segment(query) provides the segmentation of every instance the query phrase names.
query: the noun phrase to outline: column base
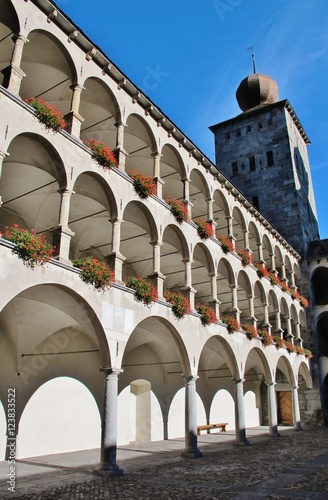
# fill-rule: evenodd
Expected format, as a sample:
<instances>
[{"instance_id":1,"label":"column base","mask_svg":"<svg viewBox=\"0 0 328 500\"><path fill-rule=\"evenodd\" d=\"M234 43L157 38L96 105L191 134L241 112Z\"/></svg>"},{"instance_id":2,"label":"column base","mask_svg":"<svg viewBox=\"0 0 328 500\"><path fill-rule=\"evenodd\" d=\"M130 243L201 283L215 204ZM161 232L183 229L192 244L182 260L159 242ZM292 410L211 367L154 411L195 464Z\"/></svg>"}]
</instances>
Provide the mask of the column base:
<instances>
[{"instance_id":1,"label":"column base","mask_svg":"<svg viewBox=\"0 0 328 500\"><path fill-rule=\"evenodd\" d=\"M245 438L241 440L235 440L233 443L234 445L239 446L245 446L250 445L249 439Z\"/></svg>"},{"instance_id":2,"label":"column base","mask_svg":"<svg viewBox=\"0 0 328 500\"><path fill-rule=\"evenodd\" d=\"M272 437L281 437L281 434L277 431L270 431L268 435Z\"/></svg>"},{"instance_id":3,"label":"column base","mask_svg":"<svg viewBox=\"0 0 328 500\"><path fill-rule=\"evenodd\" d=\"M293 429L295 431L303 431L303 429L300 423L299 423L295 425L294 424Z\"/></svg>"},{"instance_id":4,"label":"column base","mask_svg":"<svg viewBox=\"0 0 328 500\"><path fill-rule=\"evenodd\" d=\"M193 448L195 449L186 449L181 452L180 456L186 458L201 458L203 455L198 448Z\"/></svg>"},{"instance_id":5,"label":"column base","mask_svg":"<svg viewBox=\"0 0 328 500\"><path fill-rule=\"evenodd\" d=\"M99 475L109 477L113 477L123 475L123 469L120 468L117 464L113 465L107 464L106 465L100 464L98 468L99 469L94 470L92 474Z\"/></svg>"}]
</instances>

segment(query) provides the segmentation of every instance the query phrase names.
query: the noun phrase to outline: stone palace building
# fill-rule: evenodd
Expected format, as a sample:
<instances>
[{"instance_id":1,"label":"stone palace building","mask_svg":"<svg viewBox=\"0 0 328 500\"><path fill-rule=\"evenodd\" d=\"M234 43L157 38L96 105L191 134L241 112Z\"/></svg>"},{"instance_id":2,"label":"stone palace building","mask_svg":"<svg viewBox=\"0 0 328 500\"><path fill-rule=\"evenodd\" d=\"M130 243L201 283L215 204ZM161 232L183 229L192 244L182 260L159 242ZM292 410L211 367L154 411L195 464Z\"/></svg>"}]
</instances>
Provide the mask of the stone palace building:
<instances>
[{"instance_id":1,"label":"stone palace building","mask_svg":"<svg viewBox=\"0 0 328 500\"><path fill-rule=\"evenodd\" d=\"M327 277L328 245L319 239L307 147L309 140L288 100L279 101L276 83L264 75L253 74L242 82L236 94L243 113L212 128L216 146L216 165L211 162L158 107L133 84L51 0L0 0L0 201L0 371L0 459L4 461L9 423L8 393L15 393L16 458L101 447L100 467L112 475L122 472L116 461L116 447L127 443L185 437L185 456L198 457L197 426L227 422L238 443L247 443L247 428L267 424L270 435L277 436L279 425L323 424L328 405ZM17 256L17 246L7 227L33 231L56 249L47 264L33 267ZM115 275L111 288L104 290L88 283L78 262L88 257L109 265ZM34 106L41 98L64 116L66 124L57 130L40 121L40 111ZM141 301L133 283L150 283L156 292L148 304ZM98 162L94 140L115 156L111 169ZM157 188L148 196L138 190L138 177ZM177 317L176 298L191 308L182 318ZM174 210L177 206L184 209L185 221Z\"/></svg>"}]
</instances>

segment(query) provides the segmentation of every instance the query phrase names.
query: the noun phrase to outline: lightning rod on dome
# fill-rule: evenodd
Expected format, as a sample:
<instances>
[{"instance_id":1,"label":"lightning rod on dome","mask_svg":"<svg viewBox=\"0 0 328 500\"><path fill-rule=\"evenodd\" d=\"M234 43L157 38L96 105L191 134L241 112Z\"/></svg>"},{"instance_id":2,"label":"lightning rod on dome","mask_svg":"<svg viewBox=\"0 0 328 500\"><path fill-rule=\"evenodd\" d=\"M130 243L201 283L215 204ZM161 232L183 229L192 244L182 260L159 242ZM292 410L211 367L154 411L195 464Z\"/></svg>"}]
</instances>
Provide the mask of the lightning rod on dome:
<instances>
[{"instance_id":1,"label":"lightning rod on dome","mask_svg":"<svg viewBox=\"0 0 328 500\"><path fill-rule=\"evenodd\" d=\"M253 71L255 75L257 73L256 68L255 56L253 48L253 46L251 46L246 49L252 51L251 57L252 55Z\"/></svg>"}]
</instances>

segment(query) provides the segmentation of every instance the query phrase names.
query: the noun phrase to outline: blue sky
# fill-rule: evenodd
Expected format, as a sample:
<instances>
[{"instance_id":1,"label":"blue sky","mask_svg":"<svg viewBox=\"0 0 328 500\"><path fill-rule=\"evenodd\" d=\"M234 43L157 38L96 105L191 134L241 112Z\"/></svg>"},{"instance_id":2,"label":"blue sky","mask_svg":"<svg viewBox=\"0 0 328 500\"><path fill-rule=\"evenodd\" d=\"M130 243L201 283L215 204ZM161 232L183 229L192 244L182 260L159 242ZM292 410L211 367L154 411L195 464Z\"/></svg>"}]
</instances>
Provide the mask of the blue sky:
<instances>
[{"instance_id":1,"label":"blue sky","mask_svg":"<svg viewBox=\"0 0 328 500\"><path fill-rule=\"evenodd\" d=\"M280 98L289 100L311 141L309 151L321 238L328 238L328 146L328 2L324 0L274 0L122 0L118 1L102 0L57 0L57 4L112 61L163 110L178 127L214 162L214 141L209 126L233 117L240 113L235 97L235 92L241 80L252 72L251 52L247 50L250 45L254 47L258 72L267 74L278 82Z\"/></svg>"}]
</instances>

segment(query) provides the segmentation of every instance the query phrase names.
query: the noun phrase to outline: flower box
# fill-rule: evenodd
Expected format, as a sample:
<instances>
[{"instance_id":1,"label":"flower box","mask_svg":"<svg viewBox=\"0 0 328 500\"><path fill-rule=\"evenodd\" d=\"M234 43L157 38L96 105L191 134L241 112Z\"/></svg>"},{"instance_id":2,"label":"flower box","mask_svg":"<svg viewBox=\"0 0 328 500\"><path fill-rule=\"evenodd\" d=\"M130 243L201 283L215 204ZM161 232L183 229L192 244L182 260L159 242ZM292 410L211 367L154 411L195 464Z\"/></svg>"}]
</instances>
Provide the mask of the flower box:
<instances>
[{"instance_id":1,"label":"flower box","mask_svg":"<svg viewBox=\"0 0 328 500\"><path fill-rule=\"evenodd\" d=\"M268 275L269 273L267 269L264 264L260 262L256 262L254 265L256 269L258 277L261 278L262 278Z\"/></svg>"},{"instance_id":2,"label":"flower box","mask_svg":"<svg viewBox=\"0 0 328 500\"><path fill-rule=\"evenodd\" d=\"M145 199L150 196L155 195L157 191L157 187L153 177L144 174L136 170L132 170L129 174L133 181L134 188L136 192L140 197L140 198Z\"/></svg>"},{"instance_id":3,"label":"flower box","mask_svg":"<svg viewBox=\"0 0 328 500\"><path fill-rule=\"evenodd\" d=\"M14 243L13 253L23 260L25 264L32 268L33 268L37 265L43 265L52 258L55 248L47 242L43 235L36 235L33 230L30 231L24 228L20 228L17 223L10 227L6 226L5 231L3 235L4 239L8 240Z\"/></svg>"},{"instance_id":4,"label":"flower box","mask_svg":"<svg viewBox=\"0 0 328 500\"><path fill-rule=\"evenodd\" d=\"M196 307L196 309L197 313L201 315L201 322L203 326L206 326L212 323L213 323L217 322L217 318L215 312L210 306L204 305L200 305Z\"/></svg>"},{"instance_id":5,"label":"flower box","mask_svg":"<svg viewBox=\"0 0 328 500\"><path fill-rule=\"evenodd\" d=\"M258 332L261 339L262 345L267 346L271 346L274 342L273 338L271 334L265 330L259 330Z\"/></svg>"},{"instance_id":6,"label":"flower box","mask_svg":"<svg viewBox=\"0 0 328 500\"><path fill-rule=\"evenodd\" d=\"M139 276L131 277L124 280L126 286L134 290L135 292L135 300L142 302L147 305L149 305L158 299L158 292L156 287L155 287L149 282L143 279Z\"/></svg>"},{"instance_id":7,"label":"flower box","mask_svg":"<svg viewBox=\"0 0 328 500\"><path fill-rule=\"evenodd\" d=\"M47 128L51 128L57 131L66 128L66 123L61 112L54 106L46 102L41 99L36 99L31 97L31 98L25 100L25 102L31 106L34 110L39 121L44 124Z\"/></svg>"},{"instance_id":8,"label":"flower box","mask_svg":"<svg viewBox=\"0 0 328 500\"><path fill-rule=\"evenodd\" d=\"M170 206L172 214L180 225L183 221L187 221L189 217L188 212L188 208L186 204L182 201L170 197L165 200L165 202Z\"/></svg>"},{"instance_id":9,"label":"flower box","mask_svg":"<svg viewBox=\"0 0 328 500\"><path fill-rule=\"evenodd\" d=\"M191 312L190 306L188 298L183 295L180 293L173 292L169 291L164 292L164 297L172 306L172 311L175 316L179 319L183 318L186 314L190 314Z\"/></svg>"},{"instance_id":10,"label":"flower box","mask_svg":"<svg viewBox=\"0 0 328 500\"><path fill-rule=\"evenodd\" d=\"M273 339L275 343L277 349L281 348L285 348L286 347L286 343L284 339L281 336L277 335L273 337Z\"/></svg>"},{"instance_id":11,"label":"flower box","mask_svg":"<svg viewBox=\"0 0 328 500\"><path fill-rule=\"evenodd\" d=\"M237 253L241 258L242 264L244 267L252 263L252 254L246 249L242 249L244 250L238 250ZM222 247L222 242L221 245Z\"/></svg>"},{"instance_id":12,"label":"flower box","mask_svg":"<svg viewBox=\"0 0 328 500\"><path fill-rule=\"evenodd\" d=\"M296 353L297 351L297 349L295 345L291 342L286 342L286 347L288 351L288 352L292 353Z\"/></svg>"},{"instance_id":13,"label":"flower box","mask_svg":"<svg viewBox=\"0 0 328 500\"><path fill-rule=\"evenodd\" d=\"M242 326L243 331L244 330L247 337L250 340L254 339L259 338L259 335L255 326L248 324L246 324Z\"/></svg>"},{"instance_id":14,"label":"flower box","mask_svg":"<svg viewBox=\"0 0 328 500\"><path fill-rule=\"evenodd\" d=\"M114 280L114 273L105 262L100 261L97 259L90 256L84 258L78 259L73 262L74 266L81 270L80 276L83 282L90 284L99 291L109 289L112 284Z\"/></svg>"},{"instance_id":15,"label":"flower box","mask_svg":"<svg viewBox=\"0 0 328 500\"><path fill-rule=\"evenodd\" d=\"M220 317L221 322L225 324L227 328L228 333L233 334L236 330L237 332L240 328L239 322L232 316L228 316L226 317Z\"/></svg>"},{"instance_id":16,"label":"flower box","mask_svg":"<svg viewBox=\"0 0 328 500\"><path fill-rule=\"evenodd\" d=\"M227 236L223 235L219 235L218 239L219 239L221 246L222 249L224 253L228 253L234 251L235 249L234 245L230 238Z\"/></svg>"},{"instance_id":17,"label":"flower box","mask_svg":"<svg viewBox=\"0 0 328 500\"><path fill-rule=\"evenodd\" d=\"M110 169L112 167L117 167L117 161L113 152L106 144L95 140L90 140L88 141L84 141L84 143L87 147L91 149L92 153L92 157L96 160L99 165L106 169Z\"/></svg>"},{"instance_id":18,"label":"flower box","mask_svg":"<svg viewBox=\"0 0 328 500\"><path fill-rule=\"evenodd\" d=\"M198 235L201 239L205 240L214 236L214 229L212 226L211 222L205 220L201 218L197 218L192 221L196 224L197 228L197 231Z\"/></svg>"}]
</instances>

